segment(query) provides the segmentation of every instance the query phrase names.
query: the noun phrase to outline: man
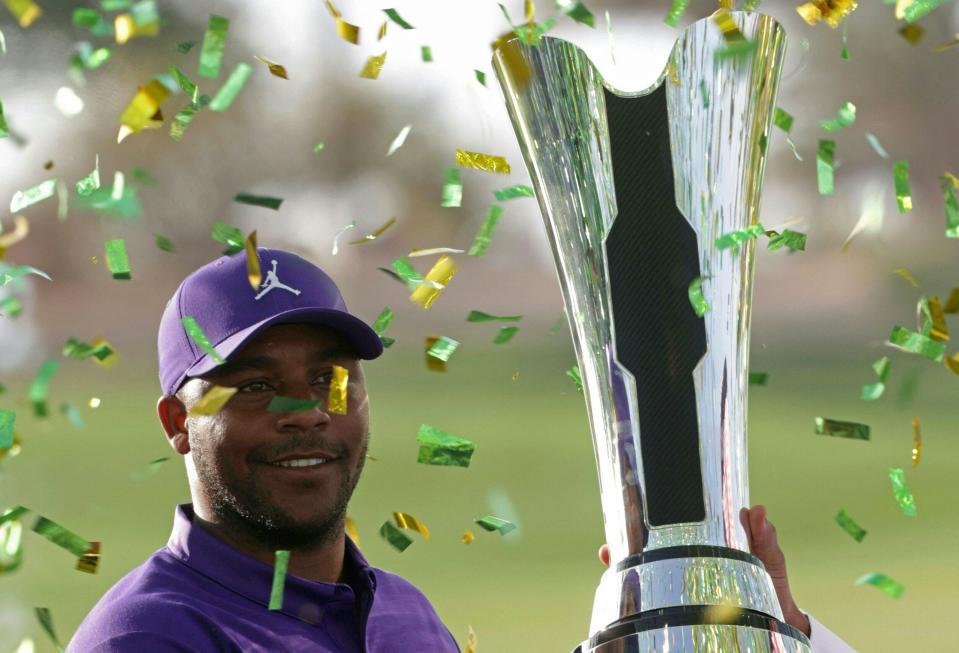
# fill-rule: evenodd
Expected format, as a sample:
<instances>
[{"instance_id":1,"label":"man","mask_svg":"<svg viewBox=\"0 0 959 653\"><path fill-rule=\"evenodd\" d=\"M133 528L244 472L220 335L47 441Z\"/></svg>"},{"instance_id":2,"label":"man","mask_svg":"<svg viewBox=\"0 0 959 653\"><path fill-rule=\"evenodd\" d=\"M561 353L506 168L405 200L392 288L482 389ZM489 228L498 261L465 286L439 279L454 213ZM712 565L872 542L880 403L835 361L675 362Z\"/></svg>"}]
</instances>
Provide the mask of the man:
<instances>
[{"instance_id":1,"label":"man","mask_svg":"<svg viewBox=\"0 0 959 653\"><path fill-rule=\"evenodd\" d=\"M382 353L381 339L367 324L350 314L333 281L317 267L290 252L257 249L261 268L271 273L254 291L243 254L220 258L187 277L167 305L158 331L159 373L163 396L158 403L158 414L171 446L185 458L193 503L177 506L170 542L126 576L101 599L80 626L68 649L76 653L139 653L185 651L452 652L460 649L423 594L403 578L371 567L343 531L347 504L364 465L369 437L369 408L360 359L374 359ZM291 551L281 610L268 611L276 550ZM348 373L345 414L334 414L326 405L335 364ZM215 386L236 388L235 394L213 415L191 414L203 396ZM188 335L181 319L193 317L226 364L205 353ZM314 408L289 412L268 410L275 397L320 401Z\"/></svg>"},{"instance_id":2,"label":"man","mask_svg":"<svg viewBox=\"0 0 959 653\"><path fill-rule=\"evenodd\" d=\"M244 254L222 257L189 275L168 303L159 328L159 375L164 396L158 401L158 415L172 447L185 458L193 503L177 506L170 542L113 587L96 605L78 629L67 650L76 653L159 653L195 651L290 651L396 653L444 653L459 648L423 594L400 577L370 566L343 531L347 504L362 471L369 438L368 401L360 359L374 359L382 353L381 341L372 329L349 312L333 281L314 265L291 253L259 248L258 259L269 275L255 290L250 283ZM281 610L268 610L276 550L291 551ZM346 414L335 413L325 405L335 365L347 369ZM768 566L783 556L773 536L753 526L753 551ZM201 400L215 386L237 389L234 395L212 416L195 411ZM184 317L193 317L224 363L200 350L182 325ZM269 409L275 397L320 401L315 407L288 412ZM817 648L817 653L843 653L844 649ZM524 650L539 650L532 640Z\"/></svg>"}]
</instances>

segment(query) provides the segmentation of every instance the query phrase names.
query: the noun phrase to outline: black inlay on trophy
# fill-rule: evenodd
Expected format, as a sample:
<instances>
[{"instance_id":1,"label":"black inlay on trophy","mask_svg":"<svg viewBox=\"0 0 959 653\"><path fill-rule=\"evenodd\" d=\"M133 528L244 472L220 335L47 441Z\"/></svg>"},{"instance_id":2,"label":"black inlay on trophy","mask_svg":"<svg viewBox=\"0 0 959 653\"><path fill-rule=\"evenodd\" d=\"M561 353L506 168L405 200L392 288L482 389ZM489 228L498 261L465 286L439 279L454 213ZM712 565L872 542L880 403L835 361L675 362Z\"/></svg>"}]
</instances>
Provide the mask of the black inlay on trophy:
<instances>
[{"instance_id":1,"label":"black inlay on trophy","mask_svg":"<svg viewBox=\"0 0 959 653\"><path fill-rule=\"evenodd\" d=\"M644 97L623 98L606 91L605 98L617 209L617 214L605 243L613 312L617 360L635 376L648 523L652 526L704 521L705 509L693 369L707 351L704 319L697 317L688 299L688 286L700 274L696 233L676 206L665 83Z\"/></svg>"}]
</instances>

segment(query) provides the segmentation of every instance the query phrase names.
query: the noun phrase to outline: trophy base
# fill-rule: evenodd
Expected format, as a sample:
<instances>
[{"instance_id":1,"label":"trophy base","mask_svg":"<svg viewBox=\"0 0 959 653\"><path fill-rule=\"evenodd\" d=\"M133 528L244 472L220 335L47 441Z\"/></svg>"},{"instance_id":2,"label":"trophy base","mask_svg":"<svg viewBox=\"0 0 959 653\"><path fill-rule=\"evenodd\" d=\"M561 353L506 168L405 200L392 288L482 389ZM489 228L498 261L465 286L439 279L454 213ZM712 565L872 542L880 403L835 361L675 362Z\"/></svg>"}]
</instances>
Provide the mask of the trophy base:
<instances>
[{"instance_id":1,"label":"trophy base","mask_svg":"<svg viewBox=\"0 0 959 653\"><path fill-rule=\"evenodd\" d=\"M723 606L685 606L646 612L611 625L578 646L573 653L727 653L745 651L752 653L812 653L811 645L805 635L790 625L762 613Z\"/></svg>"}]
</instances>

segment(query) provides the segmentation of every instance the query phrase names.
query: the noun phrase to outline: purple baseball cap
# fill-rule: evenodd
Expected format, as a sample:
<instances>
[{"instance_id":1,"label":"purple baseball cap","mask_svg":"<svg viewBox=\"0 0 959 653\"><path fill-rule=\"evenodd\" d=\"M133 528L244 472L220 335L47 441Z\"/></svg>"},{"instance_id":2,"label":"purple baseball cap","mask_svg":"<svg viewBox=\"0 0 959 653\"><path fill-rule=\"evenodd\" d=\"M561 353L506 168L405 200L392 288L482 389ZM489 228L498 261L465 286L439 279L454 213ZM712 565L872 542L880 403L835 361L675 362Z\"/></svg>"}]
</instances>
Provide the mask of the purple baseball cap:
<instances>
[{"instance_id":1,"label":"purple baseball cap","mask_svg":"<svg viewBox=\"0 0 959 653\"><path fill-rule=\"evenodd\" d=\"M158 336L159 377L164 395L173 395L188 377L202 376L220 364L202 351L185 332L181 319L189 315L197 321L218 354L225 360L266 327L281 323L311 323L326 326L339 332L349 341L361 359L375 359L383 352L383 345L377 333L363 321L351 314L333 280L317 266L295 254L278 249L256 248L261 270L261 284L255 291L250 284L244 252L218 258L195 271L184 280L167 304L161 319Z\"/></svg>"}]
</instances>

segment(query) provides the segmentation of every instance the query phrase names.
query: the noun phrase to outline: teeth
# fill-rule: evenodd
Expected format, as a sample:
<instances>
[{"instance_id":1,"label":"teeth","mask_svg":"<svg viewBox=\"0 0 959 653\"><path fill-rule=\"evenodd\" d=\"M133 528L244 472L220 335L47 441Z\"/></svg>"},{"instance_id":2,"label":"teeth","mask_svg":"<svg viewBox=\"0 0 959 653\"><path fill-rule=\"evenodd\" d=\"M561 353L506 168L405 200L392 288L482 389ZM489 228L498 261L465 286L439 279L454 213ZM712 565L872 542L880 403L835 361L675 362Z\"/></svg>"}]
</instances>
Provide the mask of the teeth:
<instances>
[{"instance_id":1,"label":"teeth","mask_svg":"<svg viewBox=\"0 0 959 653\"><path fill-rule=\"evenodd\" d=\"M326 462L328 460L321 458L305 458L301 459L295 459L277 462L272 464L283 467L293 468L294 467L305 467L318 465Z\"/></svg>"}]
</instances>

